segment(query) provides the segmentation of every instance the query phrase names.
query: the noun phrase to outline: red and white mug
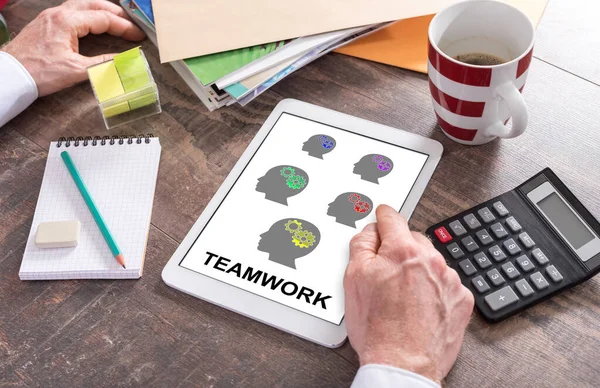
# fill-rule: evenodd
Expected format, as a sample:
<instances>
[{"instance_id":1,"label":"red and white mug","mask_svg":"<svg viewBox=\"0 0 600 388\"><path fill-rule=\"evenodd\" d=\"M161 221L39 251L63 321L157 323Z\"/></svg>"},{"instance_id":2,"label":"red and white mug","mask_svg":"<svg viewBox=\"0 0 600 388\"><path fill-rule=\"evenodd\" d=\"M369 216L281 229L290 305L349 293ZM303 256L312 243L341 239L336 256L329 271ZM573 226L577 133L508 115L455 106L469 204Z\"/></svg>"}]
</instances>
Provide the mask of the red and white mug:
<instances>
[{"instance_id":1,"label":"red and white mug","mask_svg":"<svg viewBox=\"0 0 600 388\"><path fill-rule=\"evenodd\" d=\"M429 38L428 65L429 83L434 108L440 127L449 138L462 144L477 145L488 143L498 137L515 138L525 131L528 120L527 107L521 93L525 84L532 56L535 32L533 24L523 12L507 4L489 0L472 0L455 4L439 12L431 21L428 33ZM480 53L491 54L504 60L500 65L480 66L460 62L454 57L470 53ZM512 116L512 128L506 125Z\"/></svg>"}]
</instances>

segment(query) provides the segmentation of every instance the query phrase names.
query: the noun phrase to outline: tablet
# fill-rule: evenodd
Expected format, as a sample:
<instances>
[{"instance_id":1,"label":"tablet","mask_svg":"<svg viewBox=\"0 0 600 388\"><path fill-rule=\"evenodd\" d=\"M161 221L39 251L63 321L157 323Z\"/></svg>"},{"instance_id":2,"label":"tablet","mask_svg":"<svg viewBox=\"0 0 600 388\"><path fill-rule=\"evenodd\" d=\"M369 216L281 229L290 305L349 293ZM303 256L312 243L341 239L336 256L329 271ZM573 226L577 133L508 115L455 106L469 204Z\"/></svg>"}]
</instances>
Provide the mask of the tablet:
<instances>
[{"instance_id":1,"label":"tablet","mask_svg":"<svg viewBox=\"0 0 600 388\"><path fill-rule=\"evenodd\" d=\"M314 342L330 347L340 346L345 340L343 276L347 265L350 239L369 223L375 222L375 208L380 204L389 204L409 218L442 156L442 145L434 140L298 101L285 99L276 107L163 270L162 277L169 286Z\"/></svg>"}]
</instances>

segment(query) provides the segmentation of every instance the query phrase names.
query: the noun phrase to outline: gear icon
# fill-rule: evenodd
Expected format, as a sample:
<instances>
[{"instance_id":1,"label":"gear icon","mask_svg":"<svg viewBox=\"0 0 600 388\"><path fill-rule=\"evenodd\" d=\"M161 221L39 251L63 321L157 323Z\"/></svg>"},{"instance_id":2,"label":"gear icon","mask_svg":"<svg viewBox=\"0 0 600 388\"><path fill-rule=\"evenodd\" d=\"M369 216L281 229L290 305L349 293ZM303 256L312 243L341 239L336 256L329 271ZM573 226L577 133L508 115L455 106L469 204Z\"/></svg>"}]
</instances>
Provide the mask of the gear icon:
<instances>
[{"instance_id":1,"label":"gear icon","mask_svg":"<svg viewBox=\"0 0 600 388\"><path fill-rule=\"evenodd\" d=\"M391 169L391 163L390 163L386 161L383 161L378 164L378 166L379 170L383 171L387 171Z\"/></svg>"},{"instance_id":2,"label":"gear icon","mask_svg":"<svg viewBox=\"0 0 600 388\"><path fill-rule=\"evenodd\" d=\"M292 175L287 178L286 182L288 186L292 189L296 190L301 189L306 186L306 180L304 177L297 175Z\"/></svg>"},{"instance_id":3,"label":"gear icon","mask_svg":"<svg viewBox=\"0 0 600 388\"><path fill-rule=\"evenodd\" d=\"M302 223L296 220L289 220L285 225L285 230L291 233L296 233L302 230Z\"/></svg>"},{"instance_id":4,"label":"gear icon","mask_svg":"<svg viewBox=\"0 0 600 388\"><path fill-rule=\"evenodd\" d=\"M379 164L383 162L384 160L383 156L379 155L374 155L372 158L372 159L374 163L378 163Z\"/></svg>"},{"instance_id":5,"label":"gear icon","mask_svg":"<svg viewBox=\"0 0 600 388\"><path fill-rule=\"evenodd\" d=\"M302 248L308 248L314 245L315 241L315 237L314 234L308 231L307 231L302 230L295 233L294 234L292 241L294 242L295 246Z\"/></svg>"},{"instance_id":6,"label":"gear icon","mask_svg":"<svg viewBox=\"0 0 600 388\"><path fill-rule=\"evenodd\" d=\"M280 172L283 177L288 178L295 175L295 169L291 167L284 167Z\"/></svg>"},{"instance_id":7,"label":"gear icon","mask_svg":"<svg viewBox=\"0 0 600 388\"><path fill-rule=\"evenodd\" d=\"M334 144L333 141L329 140L326 140L322 142L322 144L323 148L328 149L329 149L333 148Z\"/></svg>"},{"instance_id":8,"label":"gear icon","mask_svg":"<svg viewBox=\"0 0 600 388\"><path fill-rule=\"evenodd\" d=\"M349 198L349 202L356 204L359 200L360 202L361 196L358 194L354 193L354 194L349 195L348 200Z\"/></svg>"},{"instance_id":9,"label":"gear icon","mask_svg":"<svg viewBox=\"0 0 600 388\"><path fill-rule=\"evenodd\" d=\"M324 135L322 135L318 137L318 140L321 142L327 141L328 139L328 137Z\"/></svg>"},{"instance_id":10,"label":"gear icon","mask_svg":"<svg viewBox=\"0 0 600 388\"><path fill-rule=\"evenodd\" d=\"M356 212L360 213L364 213L368 212L371 208L371 206L368 202L364 201L360 201L355 203L355 207L354 208Z\"/></svg>"}]
</instances>

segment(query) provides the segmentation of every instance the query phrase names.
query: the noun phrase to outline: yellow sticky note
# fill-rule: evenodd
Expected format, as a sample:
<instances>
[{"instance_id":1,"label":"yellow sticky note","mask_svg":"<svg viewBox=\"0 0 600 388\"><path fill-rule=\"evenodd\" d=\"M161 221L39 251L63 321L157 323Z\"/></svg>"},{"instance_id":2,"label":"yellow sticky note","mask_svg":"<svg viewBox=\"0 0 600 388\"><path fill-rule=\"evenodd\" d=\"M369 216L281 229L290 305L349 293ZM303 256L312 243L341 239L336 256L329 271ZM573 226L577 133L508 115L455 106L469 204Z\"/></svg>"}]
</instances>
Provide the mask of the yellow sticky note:
<instances>
[{"instance_id":1,"label":"yellow sticky note","mask_svg":"<svg viewBox=\"0 0 600 388\"><path fill-rule=\"evenodd\" d=\"M125 94L125 92L115 65L114 61L110 61L88 68L88 75L100 103L107 101L111 99ZM128 111L131 109L126 101L103 109L105 117L111 117Z\"/></svg>"},{"instance_id":2,"label":"yellow sticky note","mask_svg":"<svg viewBox=\"0 0 600 388\"><path fill-rule=\"evenodd\" d=\"M88 73L90 81L92 84L100 103L118 96L125 94L125 92L115 65L114 61L109 61L104 63L88 68Z\"/></svg>"}]
</instances>

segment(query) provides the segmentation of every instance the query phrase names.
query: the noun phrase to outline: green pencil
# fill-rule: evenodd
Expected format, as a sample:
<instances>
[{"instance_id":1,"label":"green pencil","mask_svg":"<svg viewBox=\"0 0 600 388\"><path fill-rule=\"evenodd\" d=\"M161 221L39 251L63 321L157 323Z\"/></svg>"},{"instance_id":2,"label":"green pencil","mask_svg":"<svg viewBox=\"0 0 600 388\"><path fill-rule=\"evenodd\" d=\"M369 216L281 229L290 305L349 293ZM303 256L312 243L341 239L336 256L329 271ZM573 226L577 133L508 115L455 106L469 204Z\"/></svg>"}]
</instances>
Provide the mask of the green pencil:
<instances>
[{"instance_id":1,"label":"green pencil","mask_svg":"<svg viewBox=\"0 0 600 388\"><path fill-rule=\"evenodd\" d=\"M114 238L108 228L98 209L86 187L77 169L76 168L72 159L67 151L64 151L60 154L66 166L94 219L100 230L112 253L115 258L122 267L126 269L124 257L119 248Z\"/></svg>"}]
</instances>

